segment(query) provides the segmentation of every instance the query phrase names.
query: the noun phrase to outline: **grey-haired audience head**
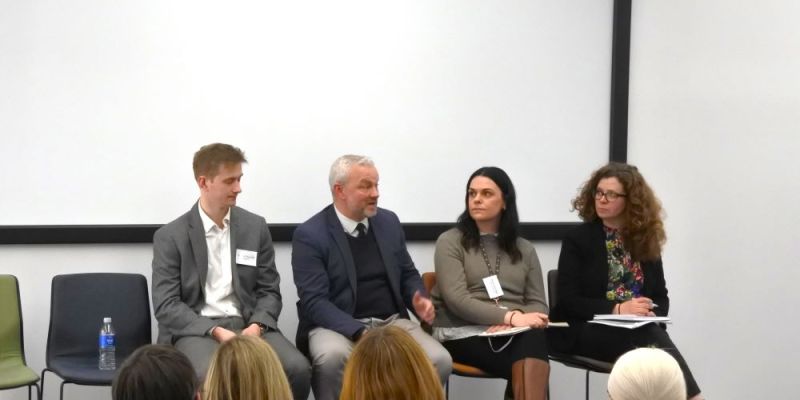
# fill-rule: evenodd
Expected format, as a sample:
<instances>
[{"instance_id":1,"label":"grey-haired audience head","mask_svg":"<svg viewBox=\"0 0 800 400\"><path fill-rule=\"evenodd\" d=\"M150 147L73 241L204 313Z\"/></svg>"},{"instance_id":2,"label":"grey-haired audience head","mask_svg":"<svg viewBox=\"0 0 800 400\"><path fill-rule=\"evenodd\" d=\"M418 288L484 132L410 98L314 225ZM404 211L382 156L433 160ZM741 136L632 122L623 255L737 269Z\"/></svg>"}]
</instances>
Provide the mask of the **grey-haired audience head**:
<instances>
[{"instance_id":1,"label":"grey-haired audience head","mask_svg":"<svg viewBox=\"0 0 800 400\"><path fill-rule=\"evenodd\" d=\"M610 400L683 400L687 398L687 392L683 374L676 360L669 354L661 349L653 348L639 348L625 353L616 361L608 380L608 392Z\"/></svg>"},{"instance_id":2,"label":"grey-haired audience head","mask_svg":"<svg viewBox=\"0 0 800 400\"><path fill-rule=\"evenodd\" d=\"M173 347L166 345L146 345L133 352L125 361L118 370L112 384L112 400L186 400L199 399L198 390L198 378L188 358Z\"/></svg>"},{"instance_id":3,"label":"grey-haired audience head","mask_svg":"<svg viewBox=\"0 0 800 400\"><path fill-rule=\"evenodd\" d=\"M335 160L331 167L329 177L329 183L335 208L341 213L352 220L360 221L365 218L374 216L377 212L377 201L379 196L378 185L379 176L373 161L369 157L358 155L343 155Z\"/></svg>"}]
</instances>

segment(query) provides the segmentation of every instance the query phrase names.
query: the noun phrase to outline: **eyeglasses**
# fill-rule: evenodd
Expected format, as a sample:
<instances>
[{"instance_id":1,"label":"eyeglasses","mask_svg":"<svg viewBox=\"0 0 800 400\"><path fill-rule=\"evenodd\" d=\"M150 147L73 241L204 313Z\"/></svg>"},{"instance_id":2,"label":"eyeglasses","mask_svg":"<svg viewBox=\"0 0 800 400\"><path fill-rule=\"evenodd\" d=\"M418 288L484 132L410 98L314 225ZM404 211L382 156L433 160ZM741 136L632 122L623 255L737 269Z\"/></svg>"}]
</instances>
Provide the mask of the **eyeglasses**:
<instances>
[{"instance_id":1,"label":"eyeglasses","mask_svg":"<svg viewBox=\"0 0 800 400\"><path fill-rule=\"evenodd\" d=\"M599 189L594 189L593 193L595 200L600 200L603 198L610 202L615 200L621 197L627 197L626 194L617 193L613 191L603 191Z\"/></svg>"}]
</instances>

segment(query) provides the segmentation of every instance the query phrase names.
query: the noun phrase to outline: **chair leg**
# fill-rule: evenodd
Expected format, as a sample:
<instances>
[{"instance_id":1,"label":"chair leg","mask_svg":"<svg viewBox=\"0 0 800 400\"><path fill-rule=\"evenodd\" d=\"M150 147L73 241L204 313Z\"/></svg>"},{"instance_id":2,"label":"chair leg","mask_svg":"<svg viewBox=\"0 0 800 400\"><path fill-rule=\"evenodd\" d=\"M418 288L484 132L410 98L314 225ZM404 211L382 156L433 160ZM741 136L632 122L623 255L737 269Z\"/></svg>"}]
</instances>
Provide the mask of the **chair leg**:
<instances>
[{"instance_id":1,"label":"chair leg","mask_svg":"<svg viewBox=\"0 0 800 400\"><path fill-rule=\"evenodd\" d=\"M448 400L449 400L449 375L445 383L445 398Z\"/></svg>"},{"instance_id":2,"label":"chair leg","mask_svg":"<svg viewBox=\"0 0 800 400\"><path fill-rule=\"evenodd\" d=\"M63 397L64 385L67 383L64 381L63 380L60 386L60 395L59 399L62 400L63 400Z\"/></svg>"},{"instance_id":3,"label":"chair leg","mask_svg":"<svg viewBox=\"0 0 800 400\"><path fill-rule=\"evenodd\" d=\"M38 397L39 400L43 399L43 392L45 385L45 373L47 370L47 368L44 368L41 374L41 387L39 388Z\"/></svg>"},{"instance_id":4,"label":"chair leg","mask_svg":"<svg viewBox=\"0 0 800 400\"><path fill-rule=\"evenodd\" d=\"M590 372L587 368L585 375L585 396L586 400L589 400L590 397L589 396L590 391L589 390L589 376Z\"/></svg>"}]
</instances>

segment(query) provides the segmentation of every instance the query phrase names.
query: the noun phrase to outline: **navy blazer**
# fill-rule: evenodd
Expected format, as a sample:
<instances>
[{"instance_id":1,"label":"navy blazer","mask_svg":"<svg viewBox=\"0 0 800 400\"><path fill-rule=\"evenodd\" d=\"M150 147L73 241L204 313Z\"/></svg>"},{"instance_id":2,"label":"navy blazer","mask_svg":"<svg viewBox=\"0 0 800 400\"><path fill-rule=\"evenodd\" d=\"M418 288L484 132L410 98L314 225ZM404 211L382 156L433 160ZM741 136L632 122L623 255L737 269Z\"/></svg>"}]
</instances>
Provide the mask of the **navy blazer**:
<instances>
[{"instance_id":1,"label":"navy blazer","mask_svg":"<svg viewBox=\"0 0 800 400\"><path fill-rule=\"evenodd\" d=\"M299 323L296 340L297 348L308 354L308 334L311 329L322 326L350 338L364 325L353 318L356 304L356 269L345 232L332 204L330 205L299 226L293 234L292 249L292 265L294 281L298 291L299 300L297 304ZM412 299L416 290L425 295L421 278L406 248L404 232L397 216L391 211L379 208L376 215L369 219L369 228L374 234L385 266L392 296L396 304L403 305L413 311ZM400 309L400 317L409 318L409 313L404 309Z\"/></svg>"},{"instance_id":2,"label":"navy blazer","mask_svg":"<svg viewBox=\"0 0 800 400\"><path fill-rule=\"evenodd\" d=\"M592 319L595 314L611 314L617 302L606 299L608 280L608 254L605 242L605 233L600 220L594 222L584 223L569 231L563 241L558 264L557 303L551 314L551 321L569 321L571 327L565 331L566 347L571 348L585 322ZM666 316L669 310L669 300L663 272L662 262L660 258L654 261L640 263L645 280L640 294L653 300L660 307L653 309L658 316Z\"/></svg>"}]
</instances>

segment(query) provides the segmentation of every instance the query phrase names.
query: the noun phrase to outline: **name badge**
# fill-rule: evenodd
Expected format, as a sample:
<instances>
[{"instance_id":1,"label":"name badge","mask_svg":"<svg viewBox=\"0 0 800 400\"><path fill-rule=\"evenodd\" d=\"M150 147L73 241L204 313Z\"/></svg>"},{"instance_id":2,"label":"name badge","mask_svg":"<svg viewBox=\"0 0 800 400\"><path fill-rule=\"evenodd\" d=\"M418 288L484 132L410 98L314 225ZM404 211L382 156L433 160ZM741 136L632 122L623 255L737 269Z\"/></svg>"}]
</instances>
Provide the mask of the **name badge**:
<instances>
[{"instance_id":1,"label":"name badge","mask_svg":"<svg viewBox=\"0 0 800 400\"><path fill-rule=\"evenodd\" d=\"M490 299L495 299L500 297L504 294L498 279L497 275L491 275L491 276L484 278L483 281Z\"/></svg>"},{"instance_id":2,"label":"name badge","mask_svg":"<svg viewBox=\"0 0 800 400\"><path fill-rule=\"evenodd\" d=\"M236 249L236 263L249 266L256 267L257 256L257 252L253 251L246 250L240 249Z\"/></svg>"}]
</instances>

